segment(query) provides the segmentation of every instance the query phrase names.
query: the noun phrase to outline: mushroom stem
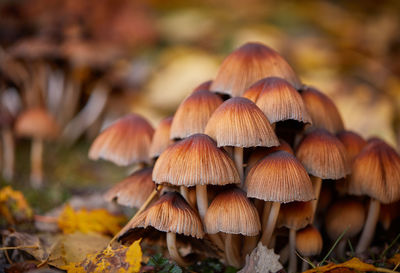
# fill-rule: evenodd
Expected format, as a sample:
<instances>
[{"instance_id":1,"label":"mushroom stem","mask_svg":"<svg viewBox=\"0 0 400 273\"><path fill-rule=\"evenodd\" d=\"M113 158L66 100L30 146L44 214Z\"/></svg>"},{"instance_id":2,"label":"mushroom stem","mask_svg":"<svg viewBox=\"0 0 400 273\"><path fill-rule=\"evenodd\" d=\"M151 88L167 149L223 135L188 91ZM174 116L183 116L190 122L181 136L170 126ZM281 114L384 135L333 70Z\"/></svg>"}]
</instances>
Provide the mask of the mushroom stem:
<instances>
[{"instance_id":1,"label":"mushroom stem","mask_svg":"<svg viewBox=\"0 0 400 273\"><path fill-rule=\"evenodd\" d=\"M226 257L228 264L237 268L240 268L242 263L241 262L240 255L238 250L236 246L235 248L233 241L234 242L233 234L226 234L225 239L225 249Z\"/></svg>"},{"instance_id":2,"label":"mushroom stem","mask_svg":"<svg viewBox=\"0 0 400 273\"><path fill-rule=\"evenodd\" d=\"M244 180L243 177L243 148L241 147L234 147L234 161L237 169L239 173L240 178L242 187L243 187Z\"/></svg>"},{"instance_id":3,"label":"mushroom stem","mask_svg":"<svg viewBox=\"0 0 400 273\"><path fill-rule=\"evenodd\" d=\"M261 221L262 223L262 227L264 230L267 224L271 208L272 203L270 202L264 202L264 208L262 212L262 217Z\"/></svg>"},{"instance_id":4,"label":"mushroom stem","mask_svg":"<svg viewBox=\"0 0 400 273\"><path fill-rule=\"evenodd\" d=\"M296 272L297 266L297 259L295 250L296 244L296 230L292 228L289 231L289 238L290 254L289 260L288 273L292 273Z\"/></svg>"},{"instance_id":5,"label":"mushroom stem","mask_svg":"<svg viewBox=\"0 0 400 273\"><path fill-rule=\"evenodd\" d=\"M380 207L380 203L377 199L371 198L367 217L364 227L363 231L359 240L358 244L356 248L356 253L361 253L365 251L367 249L371 242L373 238L374 233L379 216Z\"/></svg>"},{"instance_id":6,"label":"mushroom stem","mask_svg":"<svg viewBox=\"0 0 400 273\"><path fill-rule=\"evenodd\" d=\"M42 186L43 178L42 164L43 148L43 140L38 138L34 138L32 142L31 149L31 174L30 178L32 187L35 188L39 188Z\"/></svg>"},{"instance_id":7,"label":"mushroom stem","mask_svg":"<svg viewBox=\"0 0 400 273\"><path fill-rule=\"evenodd\" d=\"M185 267L191 264L183 258L180 254L176 246L176 234L171 232L168 232L166 236L167 246L169 253L172 259L176 261L178 265Z\"/></svg>"},{"instance_id":8,"label":"mushroom stem","mask_svg":"<svg viewBox=\"0 0 400 273\"><path fill-rule=\"evenodd\" d=\"M345 253L347 241L345 238L342 238L338 244L336 249L336 253L338 257L338 258L343 259L345 258Z\"/></svg>"},{"instance_id":9,"label":"mushroom stem","mask_svg":"<svg viewBox=\"0 0 400 273\"><path fill-rule=\"evenodd\" d=\"M268 218L266 226L264 228L263 235L262 233L261 241L264 246L268 246L274 230L279 213L280 207L280 203L278 202L273 202L271 208Z\"/></svg>"},{"instance_id":10,"label":"mushroom stem","mask_svg":"<svg viewBox=\"0 0 400 273\"><path fill-rule=\"evenodd\" d=\"M318 177L312 176L310 177L311 179L314 191L315 196L315 200L312 201L312 206L313 212L311 222L312 224L313 222L317 207L320 193L322 184L322 179Z\"/></svg>"},{"instance_id":11,"label":"mushroom stem","mask_svg":"<svg viewBox=\"0 0 400 273\"><path fill-rule=\"evenodd\" d=\"M258 240L259 236L257 235L255 236L245 236L244 241L243 247L242 250L242 257L245 258L246 256L247 255L251 253L252 251L257 245Z\"/></svg>"},{"instance_id":12,"label":"mushroom stem","mask_svg":"<svg viewBox=\"0 0 400 273\"><path fill-rule=\"evenodd\" d=\"M204 218L208 208L207 185L196 185L196 197L197 205L200 217L203 223L204 223ZM219 248L222 250L224 249L224 244L218 234L208 234L208 236L213 243Z\"/></svg>"},{"instance_id":13,"label":"mushroom stem","mask_svg":"<svg viewBox=\"0 0 400 273\"><path fill-rule=\"evenodd\" d=\"M302 263L302 268L301 272L303 272L307 271L308 267L309 269L309 265L304 259Z\"/></svg>"},{"instance_id":14,"label":"mushroom stem","mask_svg":"<svg viewBox=\"0 0 400 273\"><path fill-rule=\"evenodd\" d=\"M12 180L14 173L15 151L15 145L13 136L12 132L10 128L6 128L2 130L3 150L4 155L3 170L3 177L7 180Z\"/></svg>"},{"instance_id":15,"label":"mushroom stem","mask_svg":"<svg viewBox=\"0 0 400 273\"><path fill-rule=\"evenodd\" d=\"M180 186L180 193L189 204L191 204L190 199L189 201L188 188L184 186Z\"/></svg>"}]
</instances>

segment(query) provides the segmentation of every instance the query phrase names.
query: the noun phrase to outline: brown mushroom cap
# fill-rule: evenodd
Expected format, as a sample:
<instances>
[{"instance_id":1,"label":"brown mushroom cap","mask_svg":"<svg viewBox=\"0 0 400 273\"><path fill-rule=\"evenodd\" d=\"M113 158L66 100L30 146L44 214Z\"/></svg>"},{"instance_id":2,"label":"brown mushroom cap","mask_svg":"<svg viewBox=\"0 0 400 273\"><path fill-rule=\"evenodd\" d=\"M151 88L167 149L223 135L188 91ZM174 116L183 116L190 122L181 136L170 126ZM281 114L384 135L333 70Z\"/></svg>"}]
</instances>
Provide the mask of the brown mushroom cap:
<instances>
[{"instance_id":1,"label":"brown mushroom cap","mask_svg":"<svg viewBox=\"0 0 400 273\"><path fill-rule=\"evenodd\" d=\"M203 134L195 134L168 147L159 157L155 164L153 172L153 180L158 184L167 182L174 185L183 185L187 187L197 185L205 185L209 184L218 185L223 185L235 183L240 183L239 174L232 160L225 151L217 147L215 142L208 136Z\"/></svg>"},{"instance_id":2,"label":"brown mushroom cap","mask_svg":"<svg viewBox=\"0 0 400 273\"><path fill-rule=\"evenodd\" d=\"M57 137L59 132L59 128L57 123L53 117L46 110L42 108L33 108L25 111L19 115L16 121L15 126L15 131L18 136L24 137L37 138L47 140L53 139Z\"/></svg>"},{"instance_id":3,"label":"brown mushroom cap","mask_svg":"<svg viewBox=\"0 0 400 273\"><path fill-rule=\"evenodd\" d=\"M350 166L346 151L344 146L337 138L327 131L322 129L317 129L306 135L297 148L296 155L299 160L304 166L306 168L307 172L314 176L324 179L338 179L344 177L350 173Z\"/></svg>"},{"instance_id":4,"label":"brown mushroom cap","mask_svg":"<svg viewBox=\"0 0 400 273\"><path fill-rule=\"evenodd\" d=\"M203 90L205 90L209 91L210 89L211 83L212 85L212 80L208 80L210 81L206 81L198 85L192 92L193 93Z\"/></svg>"},{"instance_id":5,"label":"brown mushroom cap","mask_svg":"<svg viewBox=\"0 0 400 273\"><path fill-rule=\"evenodd\" d=\"M151 158L155 158L159 156L167 147L173 143L173 142L170 138L170 130L173 118L174 117L167 117L160 122L154 133L150 147L149 152L150 159Z\"/></svg>"},{"instance_id":6,"label":"brown mushroom cap","mask_svg":"<svg viewBox=\"0 0 400 273\"><path fill-rule=\"evenodd\" d=\"M125 206L138 208L142 206L155 188L155 184L152 180L152 168L145 168L135 172L114 186L105 193L104 198L110 202L114 200L119 204Z\"/></svg>"},{"instance_id":7,"label":"brown mushroom cap","mask_svg":"<svg viewBox=\"0 0 400 273\"><path fill-rule=\"evenodd\" d=\"M283 203L297 201L308 201L315 198L311 181L307 172L298 160L291 154L285 151L278 151L267 156L256 164L250 171L245 180L245 187L247 192L247 196L263 200Z\"/></svg>"},{"instance_id":8,"label":"brown mushroom cap","mask_svg":"<svg viewBox=\"0 0 400 273\"><path fill-rule=\"evenodd\" d=\"M286 204L281 205L277 222L277 227L284 227L297 230L305 227L311 222L313 214L312 202L291 202Z\"/></svg>"},{"instance_id":9,"label":"brown mushroom cap","mask_svg":"<svg viewBox=\"0 0 400 273\"><path fill-rule=\"evenodd\" d=\"M285 79L293 85L296 89L300 88L301 84L298 78L291 67L289 65L277 52L266 46L259 43L246 43L226 57L221 65L217 75L210 88L211 91L230 95L234 97L237 96L241 96L250 85L262 78L274 76Z\"/></svg>"},{"instance_id":10,"label":"brown mushroom cap","mask_svg":"<svg viewBox=\"0 0 400 273\"><path fill-rule=\"evenodd\" d=\"M135 236L136 231L141 228L153 227L158 230L164 232L170 232L202 239L204 235L203 226L198 215L178 192L168 192L163 195L153 204L141 213L133 218L123 230L120 234L119 240L125 241L128 240L130 241L129 236Z\"/></svg>"},{"instance_id":11,"label":"brown mushroom cap","mask_svg":"<svg viewBox=\"0 0 400 273\"><path fill-rule=\"evenodd\" d=\"M232 188L220 193L215 197L207 211L205 217L205 224L206 232L212 234L223 232L231 234L240 234L248 236L254 236L258 234L261 228L259 217L257 210L250 200L246 197L246 193L237 188Z\"/></svg>"},{"instance_id":12,"label":"brown mushroom cap","mask_svg":"<svg viewBox=\"0 0 400 273\"><path fill-rule=\"evenodd\" d=\"M362 203L358 201L354 200L347 199L335 202L328 210L326 214L325 223L326 230L329 236L332 240L336 240L344 231L344 238L354 237L356 235L361 231L364 225L365 219L365 215L366 211Z\"/></svg>"},{"instance_id":13,"label":"brown mushroom cap","mask_svg":"<svg viewBox=\"0 0 400 273\"><path fill-rule=\"evenodd\" d=\"M236 97L226 101L217 108L210 118L205 129L205 133L213 138L217 143L218 147L224 146L251 147L261 146L263 147L278 146L279 142L268 120L261 110L252 102L246 98Z\"/></svg>"},{"instance_id":14,"label":"brown mushroom cap","mask_svg":"<svg viewBox=\"0 0 400 273\"><path fill-rule=\"evenodd\" d=\"M296 235L296 248L302 256L308 257L321 254L322 249L323 245L323 241L322 237L320 233L316 228L312 226L308 226L308 227L298 231Z\"/></svg>"},{"instance_id":15,"label":"brown mushroom cap","mask_svg":"<svg viewBox=\"0 0 400 273\"><path fill-rule=\"evenodd\" d=\"M350 162L353 162L355 158L360 152L362 149L367 143L361 136L354 132L350 131L342 131L337 134L337 138L342 142L347 152Z\"/></svg>"},{"instance_id":16,"label":"brown mushroom cap","mask_svg":"<svg viewBox=\"0 0 400 273\"><path fill-rule=\"evenodd\" d=\"M311 123L311 120L301 96L297 91L290 83L283 79L275 77L269 77L261 80L252 85L244 94L243 96L252 100L264 113L271 123L288 120L293 120L305 123ZM258 95L256 95L256 90L258 91Z\"/></svg>"},{"instance_id":17,"label":"brown mushroom cap","mask_svg":"<svg viewBox=\"0 0 400 273\"><path fill-rule=\"evenodd\" d=\"M180 139L185 138L193 134L200 133L204 133L204 130L210 117L213 113L223 101L219 96L209 91L205 90L199 90L186 98L179 106L176 112L171 126L170 137L172 139Z\"/></svg>"},{"instance_id":18,"label":"brown mushroom cap","mask_svg":"<svg viewBox=\"0 0 400 273\"><path fill-rule=\"evenodd\" d=\"M344 130L344 126L343 121L337 108L332 100L327 96L313 87L307 87L301 91L301 95L306 106L308 112L311 117L313 127L325 129L332 133L335 133Z\"/></svg>"},{"instance_id":19,"label":"brown mushroom cap","mask_svg":"<svg viewBox=\"0 0 400 273\"><path fill-rule=\"evenodd\" d=\"M136 114L130 114L116 121L102 132L94 141L89 151L89 158L93 160L103 159L108 160L120 166L126 166L132 164L144 162L149 163L150 162L149 153L149 149L153 136L154 130L147 120Z\"/></svg>"},{"instance_id":20,"label":"brown mushroom cap","mask_svg":"<svg viewBox=\"0 0 400 273\"><path fill-rule=\"evenodd\" d=\"M400 199L400 157L396 151L382 140L375 138L370 140L355 159L353 164L351 180L349 184L349 193L357 195L367 195L378 200L382 203L386 204L394 202Z\"/></svg>"}]
</instances>

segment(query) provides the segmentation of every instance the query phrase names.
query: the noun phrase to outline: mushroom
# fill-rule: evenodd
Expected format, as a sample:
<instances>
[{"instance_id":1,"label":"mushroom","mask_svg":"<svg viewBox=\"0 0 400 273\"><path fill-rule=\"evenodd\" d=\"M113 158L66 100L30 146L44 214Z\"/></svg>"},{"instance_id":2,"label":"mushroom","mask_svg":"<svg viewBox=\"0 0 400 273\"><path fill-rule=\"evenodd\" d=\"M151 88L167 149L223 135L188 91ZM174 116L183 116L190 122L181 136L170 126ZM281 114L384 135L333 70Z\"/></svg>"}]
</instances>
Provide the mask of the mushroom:
<instances>
[{"instance_id":1,"label":"mushroom","mask_svg":"<svg viewBox=\"0 0 400 273\"><path fill-rule=\"evenodd\" d=\"M117 184L107 191L104 196L105 200L110 202L114 200L119 204L124 206L140 208L146 201L150 195L155 189L155 185L152 179L152 167L148 167L134 172L134 173Z\"/></svg>"},{"instance_id":2,"label":"mushroom","mask_svg":"<svg viewBox=\"0 0 400 273\"><path fill-rule=\"evenodd\" d=\"M389 230L392 221L400 216L400 201L398 201L393 203L387 204L381 204L380 212L379 217L379 221L382 225L385 231Z\"/></svg>"},{"instance_id":3,"label":"mushroom","mask_svg":"<svg viewBox=\"0 0 400 273\"><path fill-rule=\"evenodd\" d=\"M0 125L2 138L3 156L3 160L2 164L3 170L3 177L7 180L12 180L14 175L15 153L15 145L13 133L12 129L14 120L14 118L10 112L6 109L2 109L0 113Z\"/></svg>"},{"instance_id":4,"label":"mushroom","mask_svg":"<svg viewBox=\"0 0 400 273\"><path fill-rule=\"evenodd\" d=\"M388 204L400 200L400 157L395 150L382 140L377 138L372 138L355 159L352 168L352 176L349 185L349 193L357 195L369 195L370 201L366 222L363 231L356 248L356 253L360 253L365 251L371 242L373 237L375 228L379 217L380 203Z\"/></svg>"},{"instance_id":5,"label":"mushroom","mask_svg":"<svg viewBox=\"0 0 400 273\"><path fill-rule=\"evenodd\" d=\"M203 134L195 134L176 143L168 147L160 156L155 164L153 172L153 180L158 184L167 183L179 186L183 186L187 187L196 186L197 205L201 219L203 220L208 208L207 185L221 185L240 183L239 174L235 167L234 163L225 151L217 147L215 142L208 136ZM211 236L211 238L217 246L223 249L223 245L217 236Z\"/></svg>"},{"instance_id":6,"label":"mushroom","mask_svg":"<svg viewBox=\"0 0 400 273\"><path fill-rule=\"evenodd\" d=\"M297 231L296 238L296 248L302 256L307 257L311 257L320 254L322 250L323 246L323 240L321 235L317 228L311 225L310 225L305 228ZM305 261L303 261L302 266L302 273L308 269L308 263Z\"/></svg>"},{"instance_id":7,"label":"mushroom","mask_svg":"<svg viewBox=\"0 0 400 273\"><path fill-rule=\"evenodd\" d=\"M241 96L250 85L262 78L274 76L282 78L288 81L297 89L301 88L301 83L293 70L287 62L277 52L266 46L260 43L246 43L246 44L237 49L227 56L220 67L217 75L210 87L211 91L229 95L233 97Z\"/></svg>"},{"instance_id":8,"label":"mushroom","mask_svg":"<svg viewBox=\"0 0 400 273\"><path fill-rule=\"evenodd\" d=\"M185 100L181 102L174 116L171 127L170 134L170 139L182 139L194 134L199 133L204 133L204 130L210 117L213 113L223 101L219 96L209 91L205 90L200 90L195 92L188 96Z\"/></svg>"},{"instance_id":9,"label":"mushroom","mask_svg":"<svg viewBox=\"0 0 400 273\"><path fill-rule=\"evenodd\" d=\"M339 179L344 177L350 173L350 169L349 162L346 151L342 143L337 138L327 131L323 129L316 129L306 135L297 148L296 155L307 171L311 176L313 183L314 191L316 199L313 202L314 215L317 207L317 206L322 183L322 179Z\"/></svg>"},{"instance_id":10,"label":"mushroom","mask_svg":"<svg viewBox=\"0 0 400 273\"><path fill-rule=\"evenodd\" d=\"M206 81L198 85L192 92L193 93L194 93L198 91L205 90L209 91L210 89L211 83L212 85L212 80L208 80L210 81Z\"/></svg>"},{"instance_id":11,"label":"mushroom","mask_svg":"<svg viewBox=\"0 0 400 273\"><path fill-rule=\"evenodd\" d=\"M256 209L249 199L246 197L246 193L237 188L231 188L220 193L215 197L206 213L204 221L207 234L214 234L221 232L226 233L225 240L225 252L228 264L240 268L243 264L239 249L234 244L233 234L241 234L247 236L254 236L258 234L261 228L259 217Z\"/></svg>"},{"instance_id":12,"label":"mushroom","mask_svg":"<svg viewBox=\"0 0 400 273\"><path fill-rule=\"evenodd\" d=\"M267 156L256 164L250 171L245 182L245 187L248 197L260 199L266 201L263 216L269 210L268 218L263 219L263 231L261 241L265 246L268 246L277 221L281 203L297 201L308 201L314 199L314 196L311 181L306 171L299 161L291 154L285 151L278 151Z\"/></svg>"},{"instance_id":13,"label":"mushroom","mask_svg":"<svg viewBox=\"0 0 400 273\"><path fill-rule=\"evenodd\" d=\"M188 266L191 262L180 255L176 243L176 234L182 234L186 236L191 236L199 239L203 238L204 234L202 223L198 215L178 192L168 192L163 195L153 204L130 221L123 229L120 233L118 240L124 242L131 242L137 239L137 236L140 235L140 231L149 227L152 227L160 231L167 233L166 236L168 250L171 257L174 260L181 266Z\"/></svg>"},{"instance_id":14,"label":"mushroom","mask_svg":"<svg viewBox=\"0 0 400 273\"><path fill-rule=\"evenodd\" d=\"M154 133L149 150L149 157L154 159L160 156L160 155L167 147L173 143L173 142L170 138L170 130L173 118L174 117L167 117L160 122Z\"/></svg>"},{"instance_id":15,"label":"mushroom","mask_svg":"<svg viewBox=\"0 0 400 273\"><path fill-rule=\"evenodd\" d=\"M307 226L312 220L313 211L311 202L292 202L282 205L277 222L277 227L285 227L289 229L289 250L290 248L289 257L289 261L288 272L291 273L295 272L297 267L297 260L295 251L296 243L296 231Z\"/></svg>"},{"instance_id":16,"label":"mushroom","mask_svg":"<svg viewBox=\"0 0 400 273\"><path fill-rule=\"evenodd\" d=\"M17 118L15 125L15 131L18 137L28 137L32 138L31 153L31 174L30 178L32 187L37 188L41 187L43 182L43 169L42 165L43 151L43 141L54 139L58 136L59 128L54 118L43 108L31 108L20 114Z\"/></svg>"},{"instance_id":17,"label":"mushroom","mask_svg":"<svg viewBox=\"0 0 400 273\"><path fill-rule=\"evenodd\" d=\"M217 143L218 147L225 146L234 146L234 160L243 184L243 147L255 147L259 146L264 147L278 146L279 142L268 120L259 108L252 102L246 98L236 97L226 101L218 107L210 118L205 129L205 133L213 138Z\"/></svg>"},{"instance_id":18,"label":"mushroom","mask_svg":"<svg viewBox=\"0 0 400 273\"><path fill-rule=\"evenodd\" d=\"M147 120L137 114L132 113L121 118L116 121L102 132L94 141L89 150L89 158L93 160L103 159L108 160L119 166L126 166L137 163L146 163L150 164L149 149L153 136L154 130Z\"/></svg>"},{"instance_id":19,"label":"mushroom","mask_svg":"<svg viewBox=\"0 0 400 273\"><path fill-rule=\"evenodd\" d=\"M303 87L300 93L306 106L308 112L311 117L312 121L312 126L315 128L321 128L326 130L334 134L340 131L344 130L344 126L343 121L337 108L332 100L327 96L315 88L311 87Z\"/></svg>"},{"instance_id":20,"label":"mushroom","mask_svg":"<svg viewBox=\"0 0 400 273\"><path fill-rule=\"evenodd\" d=\"M337 252L339 258L344 258L345 250L348 239L354 237L362 230L365 220L365 209L362 203L356 200L350 199L344 199L335 202L328 210L325 217L325 227L328 234L331 240L335 241L342 235L342 239L340 240L336 249L336 254Z\"/></svg>"}]
</instances>

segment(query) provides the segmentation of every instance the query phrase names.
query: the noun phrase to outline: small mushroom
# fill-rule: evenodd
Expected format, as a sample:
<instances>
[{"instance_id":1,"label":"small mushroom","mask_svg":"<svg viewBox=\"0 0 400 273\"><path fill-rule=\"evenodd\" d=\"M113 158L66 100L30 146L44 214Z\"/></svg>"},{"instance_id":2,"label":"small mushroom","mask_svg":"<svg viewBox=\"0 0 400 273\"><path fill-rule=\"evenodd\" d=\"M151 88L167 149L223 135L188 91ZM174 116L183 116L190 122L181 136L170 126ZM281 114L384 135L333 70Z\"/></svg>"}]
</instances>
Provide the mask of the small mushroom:
<instances>
[{"instance_id":1,"label":"small mushroom","mask_svg":"<svg viewBox=\"0 0 400 273\"><path fill-rule=\"evenodd\" d=\"M320 254L322 250L323 246L323 240L321 235L317 228L311 225L310 225L305 228L297 231L296 238L296 248L303 257L311 257ZM308 263L303 260L302 267L302 273L308 269Z\"/></svg>"}]
</instances>

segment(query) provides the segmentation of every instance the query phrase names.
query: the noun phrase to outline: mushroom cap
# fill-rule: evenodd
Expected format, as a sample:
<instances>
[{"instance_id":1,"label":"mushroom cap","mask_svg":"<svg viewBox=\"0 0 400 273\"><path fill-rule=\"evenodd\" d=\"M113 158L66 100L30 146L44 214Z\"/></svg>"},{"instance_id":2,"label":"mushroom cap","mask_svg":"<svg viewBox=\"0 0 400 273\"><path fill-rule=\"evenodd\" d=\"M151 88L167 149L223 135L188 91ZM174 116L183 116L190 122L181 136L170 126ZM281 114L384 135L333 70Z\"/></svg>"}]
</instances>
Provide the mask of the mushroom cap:
<instances>
[{"instance_id":1,"label":"mushroom cap","mask_svg":"<svg viewBox=\"0 0 400 273\"><path fill-rule=\"evenodd\" d=\"M18 116L15 125L15 129L16 135L23 137L36 138L47 140L54 139L58 136L60 130L58 125L55 119L45 109L41 108L32 108L25 111Z\"/></svg>"},{"instance_id":2,"label":"mushroom cap","mask_svg":"<svg viewBox=\"0 0 400 273\"><path fill-rule=\"evenodd\" d=\"M108 160L120 166L125 166L141 162L150 163L149 153L149 149L153 136L154 130L147 120L137 114L130 114L121 118L120 118L102 132L94 141L89 150L89 158L93 160L103 159Z\"/></svg>"},{"instance_id":3,"label":"mushroom cap","mask_svg":"<svg viewBox=\"0 0 400 273\"><path fill-rule=\"evenodd\" d=\"M360 152L367 143L368 142L361 137L361 136L356 133L352 131L345 131L347 130L337 133L337 137L343 144L347 152L348 157L351 163L352 162L353 162L355 158Z\"/></svg>"},{"instance_id":4,"label":"mushroom cap","mask_svg":"<svg viewBox=\"0 0 400 273\"><path fill-rule=\"evenodd\" d=\"M168 192L163 195L153 204L141 213L133 218L123 229L120 234L119 240L126 240L140 228L152 227L163 232L170 232L190 236L201 239L204 235L203 226L201 221L198 215L178 192Z\"/></svg>"},{"instance_id":5,"label":"mushroom cap","mask_svg":"<svg viewBox=\"0 0 400 273\"><path fill-rule=\"evenodd\" d=\"M311 222L313 214L312 202L291 202L286 204L281 205L277 221L277 227L284 227L297 230L305 227Z\"/></svg>"},{"instance_id":6,"label":"mushroom cap","mask_svg":"<svg viewBox=\"0 0 400 273\"><path fill-rule=\"evenodd\" d=\"M251 153L249 157L247 162L246 173L248 173L253 166L259 161L266 156L277 151L285 151L291 154L295 154L293 150L287 142L281 139L279 139L280 145L278 146L266 148L265 147L257 148Z\"/></svg>"},{"instance_id":7,"label":"mushroom cap","mask_svg":"<svg viewBox=\"0 0 400 273\"><path fill-rule=\"evenodd\" d=\"M236 97L227 100L217 108L210 118L205 129L205 133L213 138L217 143L218 147L225 146L248 147L253 147L260 146L265 147L278 146L279 142L267 118L259 108L251 101L245 98Z\"/></svg>"},{"instance_id":8,"label":"mushroom cap","mask_svg":"<svg viewBox=\"0 0 400 273\"><path fill-rule=\"evenodd\" d=\"M381 223L385 230L387 230L390 228L391 222L395 219L400 216L400 201L398 201L393 203L387 204L382 204L380 207L379 222Z\"/></svg>"},{"instance_id":9,"label":"mushroom cap","mask_svg":"<svg viewBox=\"0 0 400 273\"><path fill-rule=\"evenodd\" d=\"M232 97L241 96L250 85L262 78L274 76L286 79L289 82L298 90L301 86L300 81L295 73L288 63L277 52L262 44L253 42L245 44L228 55L222 63L215 79L211 85L210 91L231 95Z\"/></svg>"},{"instance_id":10,"label":"mushroom cap","mask_svg":"<svg viewBox=\"0 0 400 273\"><path fill-rule=\"evenodd\" d=\"M110 202L114 200L119 204L124 206L131 207L141 207L155 188L155 184L152 180L152 168L145 168L135 172L117 184L107 191L104 195L105 200Z\"/></svg>"},{"instance_id":11,"label":"mushroom cap","mask_svg":"<svg viewBox=\"0 0 400 273\"><path fill-rule=\"evenodd\" d=\"M352 174L349 186L349 193L357 195L367 195L378 200L382 203L387 204L400 200L400 157L396 151L382 140L375 138L370 140L355 159L352 168Z\"/></svg>"},{"instance_id":12,"label":"mushroom cap","mask_svg":"<svg viewBox=\"0 0 400 273\"><path fill-rule=\"evenodd\" d=\"M245 188L247 192L247 196L268 201L284 203L296 201L308 201L315 198L311 181L307 172L299 161L291 154L285 151L278 151L268 155L257 163L250 171L247 176L245 182Z\"/></svg>"},{"instance_id":13,"label":"mushroom cap","mask_svg":"<svg viewBox=\"0 0 400 273\"><path fill-rule=\"evenodd\" d=\"M271 123L288 120L295 120L304 123L311 123L311 118L308 113L305 105L301 96L297 91L290 83L283 79L275 77L269 77L258 81L254 84L245 92L243 96L252 100L264 113ZM258 96L256 94L258 90Z\"/></svg>"},{"instance_id":14,"label":"mushroom cap","mask_svg":"<svg viewBox=\"0 0 400 273\"><path fill-rule=\"evenodd\" d=\"M336 133L340 131L344 130L344 126L343 121L339 112L336 106L332 100L327 96L313 87L306 87L301 93L302 98L306 106L308 112L311 117L313 127L325 129L332 133Z\"/></svg>"},{"instance_id":15,"label":"mushroom cap","mask_svg":"<svg viewBox=\"0 0 400 273\"><path fill-rule=\"evenodd\" d=\"M365 209L362 203L355 200L346 199L344 200L336 201L328 210L326 214L325 223L326 230L329 236L332 240L336 240L345 230L344 238L349 238L353 237L359 233L362 229L364 225L365 219Z\"/></svg>"},{"instance_id":16,"label":"mushroom cap","mask_svg":"<svg viewBox=\"0 0 400 273\"><path fill-rule=\"evenodd\" d=\"M223 232L231 234L241 234L247 236L254 236L258 234L261 229L261 226L257 210L251 201L246 197L246 193L238 188L232 188L220 193L215 197L207 211L204 219L206 232L212 234Z\"/></svg>"},{"instance_id":17,"label":"mushroom cap","mask_svg":"<svg viewBox=\"0 0 400 273\"><path fill-rule=\"evenodd\" d=\"M204 133L204 130L210 117L213 113L224 101L216 94L206 90L200 90L194 93L193 93L186 98L179 106L174 116L171 127L170 136L171 139L180 139L185 138L193 134L200 133Z\"/></svg>"},{"instance_id":18,"label":"mushroom cap","mask_svg":"<svg viewBox=\"0 0 400 273\"><path fill-rule=\"evenodd\" d=\"M240 183L239 175L234 163L225 151L217 147L215 141L208 136L203 134L195 134L168 147L159 157L155 164L153 172L153 180L158 184L166 182L175 185L183 185L187 187L197 185L205 185L209 184L216 185L223 185L235 183Z\"/></svg>"},{"instance_id":19,"label":"mushroom cap","mask_svg":"<svg viewBox=\"0 0 400 273\"><path fill-rule=\"evenodd\" d=\"M297 231L296 238L296 248L302 256L308 257L320 254L322 250L323 246L323 240L321 235L319 231L315 227L311 225L301 230Z\"/></svg>"},{"instance_id":20,"label":"mushroom cap","mask_svg":"<svg viewBox=\"0 0 400 273\"><path fill-rule=\"evenodd\" d=\"M333 135L327 131L322 129L316 129L305 136L297 148L296 155L307 171L309 173L314 176L324 179L338 179L344 177L350 173L350 165L344 145Z\"/></svg>"},{"instance_id":21,"label":"mushroom cap","mask_svg":"<svg viewBox=\"0 0 400 273\"><path fill-rule=\"evenodd\" d=\"M205 90L209 91L210 89L211 83L212 85L212 80L208 80L210 81L206 81L198 85L192 92L193 93L203 90Z\"/></svg>"},{"instance_id":22,"label":"mushroom cap","mask_svg":"<svg viewBox=\"0 0 400 273\"><path fill-rule=\"evenodd\" d=\"M160 122L154 133L151 144L149 150L149 154L150 158L155 158L159 156L167 147L173 143L173 142L170 138L170 130L173 118L174 117L167 117Z\"/></svg>"}]
</instances>

